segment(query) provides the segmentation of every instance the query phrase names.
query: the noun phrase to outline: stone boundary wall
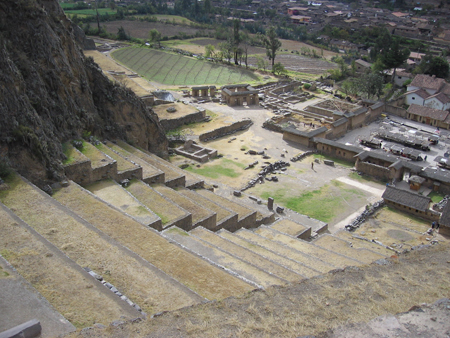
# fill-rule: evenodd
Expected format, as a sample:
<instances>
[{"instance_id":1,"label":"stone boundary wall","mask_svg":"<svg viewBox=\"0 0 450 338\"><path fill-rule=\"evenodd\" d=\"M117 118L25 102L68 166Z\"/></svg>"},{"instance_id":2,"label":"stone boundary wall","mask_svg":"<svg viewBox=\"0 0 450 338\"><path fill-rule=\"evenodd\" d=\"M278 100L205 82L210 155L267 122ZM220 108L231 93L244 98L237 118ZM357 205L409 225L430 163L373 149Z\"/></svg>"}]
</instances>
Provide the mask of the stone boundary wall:
<instances>
[{"instance_id":1,"label":"stone boundary wall","mask_svg":"<svg viewBox=\"0 0 450 338\"><path fill-rule=\"evenodd\" d=\"M160 122L162 126L166 131L173 130L187 124L198 122L205 118L206 114L205 111L199 111L194 113L187 115L174 119L160 119Z\"/></svg>"},{"instance_id":2,"label":"stone boundary wall","mask_svg":"<svg viewBox=\"0 0 450 338\"><path fill-rule=\"evenodd\" d=\"M401 211L403 211L407 213L412 214L418 217L426 219L432 221L439 221L440 217L440 213L437 212L430 209L428 209L424 212L419 210L413 210L415 211L413 214L409 207L400 204L385 200L386 205L390 206Z\"/></svg>"},{"instance_id":3,"label":"stone boundary wall","mask_svg":"<svg viewBox=\"0 0 450 338\"><path fill-rule=\"evenodd\" d=\"M181 187L185 187L185 181L186 183L185 176L179 176L181 177L177 177L171 180L166 181L165 184L167 186L171 188Z\"/></svg>"},{"instance_id":4,"label":"stone boundary wall","mask_svg":"<svg viewBox=\"0 0 450 338\"><path fill-rule=\"evenodd\" d=\"M366 162L358 162L356 166L357 171L360 171L368 175L369 175L381 178L381 179L390 180L390 172L389 168L384 167Z\"/></svg>"},{"instance_id":5,"label":"stone boundary wall","mask_svg":"<svg viewBox=\"0 0 450 338\"><path fill-rule=\"evenodd\" d=\"M257 226L256 219L256 211L254 211L240 219L238 222L237 227L238 225L238 229L242 227L243 228L248 228L246 229L258 227Z\"/></svg>"},{"instance_id":6,"label":"stone boundary wall","mask_svg":"<svg viewBox=\"0 0 450 338\"><path fill-rule=\"evenodd\" d=\"M217 216L217 214L215 213L210 216L206 217L195 224L192 225L196 227L203 227L207 229L212 231L216 231L218 230L216 226Z\"/></svg>"},{"instance_id":7,"label":"stone boundary wall","mask_svg":"<svg viewBox=\"0 0 450 338\"><path fill-rule=\"evenodd\" d=\"M311 105L305 108L306 110L319 115L324 115L328 117L332 117L333 115L333 111L329 110L328 109L319 107L315 105Z\"/></svg>"},{"instance_id":8,"label":"stone boundary wall","mask_svg":"<svg viewBox=\"0 0 450 338\"><path fill-rule=\"evenodd\" d=\"M135 168L118 172L114 175L112 176L116 179L115 180L119 182L126 179L130 180L134 178L141 180L142 180L143 176L143 171L142 167L137 167Z\"/></svg>"},{"instance_id":9,"label":"stone boundary wall","mask_svg":"<svg viewBox=\"0 0 450 338\"><path fill-rule=\"evenodd\" d=\"M247 119L237 122L236 122L228 126L221 127L209 132L200 135L198 139L202 142L205 142L226 136L242 130L248 129L253 123L251 120Z\"/></svg>"},{"instance_id":10,"label":"stone boundary wall","mask_svg":"<svg viewBox=\"0 0 450 338\"><path fill-rule=\"evenodd\" d=\"M295 82L283 86L277 87L271 91L272 93L277 94L281 94L286 92L287 91L291 91L295 88L297 87L301 87L301 83L299 82Z\"/></svg>"},{"instance_id":11,"label":"stone boundary wall","mask_svg":"<svg viewBox=\"0 0 450 338\"><path fill-rule=\"evenodd\" d=\"M192 229L192 214L187 212L186 211L187 214L183 216L180 217L172 222L169 226L169 227L176 226L186 231L188 231ZM164 228L164 230L166 229L168 228Z\"/></svg>"},{"instance_id":12,"label":"stone boundary wall","mask_svg":"<svg viewBox=\"0 0 450 338\"><path fill-rule=\"evenodd\" d=\"M108 163L104 166L92 169L90 181L89 183L95 182L109 177L110 178L115 179L118 170L117 167L117 163L114 159L113 162Z\"/></svg>"},{"instance_id":13,"label":"stone boundary wall","mask_svg":"<svg viewBox=\"0 0 450 338\"><path fill-rule=\"evenodd\" d=\"M385 112L398 116L404 118L406 118L407 114L407 110L403 108L394 106L389 104L386 104L385 107Z\"/></svg>"},{"instance_id":14,"label":"stone boundary wall","mask_svg":"<svg viewBox=\"0 0 450 338\"><path fill-rule=\"evenodd\" d=\"M81 185L83 184L87 184L91 183L91 174L92 170L91 166L91 162L90 160L86 160L82 162L78 162L68 165L64 166L65 176L66 174L67 178Z\"/></svg>"},{"instance_id":15,"label":"stone boundary wall","mask_svg":"<svg viewBox=\"0 0 450 338\"><path fill-rule=\"evenodd\" d=\"M231 215L225 219L221 222L217 224L216 229L218 230L222 228L223 228L230 231L230 232L234 232L239 229L237 228L238 218L238 214L236 213L232 215Z\"/></svg>"}]
</instances>

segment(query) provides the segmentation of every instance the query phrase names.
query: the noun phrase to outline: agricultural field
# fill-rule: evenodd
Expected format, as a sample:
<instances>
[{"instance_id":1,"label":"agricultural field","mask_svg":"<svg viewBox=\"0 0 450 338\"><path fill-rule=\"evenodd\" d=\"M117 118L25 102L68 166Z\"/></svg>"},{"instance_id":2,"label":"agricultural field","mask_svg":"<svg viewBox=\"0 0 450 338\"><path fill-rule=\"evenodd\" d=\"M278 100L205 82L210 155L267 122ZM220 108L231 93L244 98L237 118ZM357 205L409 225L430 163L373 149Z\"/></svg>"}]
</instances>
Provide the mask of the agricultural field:
<instances>
[{"instance_id":1,"label":"agricultural field","mask_svg":"<svg viewBox=\"0 0 450 338\"><path fill-rule=\"evenodd\" d=\"M218 85L222 84L245 83L256 81L259 79L253 72L242 69L238 69L233 67L220 65L205 61L202 61L176 54L172 54L147 48L133 48L132 47L117 50L112 53L113 58L127 67L149 80L168 85L197 85L214 84Z\"/></svg>"},{"instance_id":2,"label":"agricultural field","mask_svg":"<svg viewBox=\"0 0 450 338\"><path fill-rule=\"evenodd\" d=\"M64 9L65 13L69 16L70 15L75 15L75 14L79 17L95 16L96 14L96 10L94 9L80 9L78 10ZM99 15L103 15L107 14L112 15L116 13L116 11L109 8L99 8L98 11Z\"/></svg>"},{"instance_id":3,"label":"agricultural field","mask_svg":"<svg viewBox=\"0 0 450 338\"><path fill-rule=\"evenodd\" d=\"M163 37L172 37L178 35L182 33L188 35L194 35L201 30L189 26L181 25L174 25L169 23L155 22L138 21L124 20L117 20L119 21L103 22L102 24L106 29L107 33L117 34L118 28L123 27L128 35L129 34L132 38L148 39L148 34L151 29L155 29L159 31Z\"/></svg>"}]
</instances>

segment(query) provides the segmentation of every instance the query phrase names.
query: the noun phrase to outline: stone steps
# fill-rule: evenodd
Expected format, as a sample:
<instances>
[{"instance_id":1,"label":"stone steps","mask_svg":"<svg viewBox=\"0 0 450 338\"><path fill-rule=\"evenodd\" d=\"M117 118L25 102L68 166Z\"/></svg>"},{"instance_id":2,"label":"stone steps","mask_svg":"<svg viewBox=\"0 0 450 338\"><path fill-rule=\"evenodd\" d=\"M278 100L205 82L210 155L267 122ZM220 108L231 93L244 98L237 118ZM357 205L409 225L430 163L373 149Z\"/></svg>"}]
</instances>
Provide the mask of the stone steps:
<instances>
[{"instance_id":1,"label":"stone steps","mask_svg":"<svg viewBox=\"0 0 450 338\"><path fill-rule=\"evenodd\" d=\"M136 156L161 171L165 173L165 184L171 188L180 187L184 187L186 184L186 178L184 172L180 172L174 169L174 167L157 159L156 156L152 155L148 153L138 149L122 141L117 141L117 144L122 148Z\"/></svg>"},{"instance_id":2,"label":"stone steps","mask_svg":"<svg viewBox=\"0 0 450 338\"><path fill-rule=\"evenodd\" d=\"M211 244L217 247L221 250L231 254L236 257L274 275L290 282L299 281L305 277L270 260L230 241L213 232L201 227L197 227L189 233L196 236L210 244Z\"/></svg>"},{"instance_id":3,"label":"stone steps","mask_svg":"<svg viewBox=\"0 0 450 338\"><path fill-rule=\"evenodd\" d=\"M334 252L329 250L324 249L313 244L287 235L280 232L271 228L264 226L262 226L254 231L256 233L267 238L268 239L282 243L294 249L304 253L340 268L343 268L347 266L359 266L363 264L363 263L359 261Z\"/></svg>"},{"instance_id":4,"label":"stone steps","mask_svg":"<svg viewBox=\"0 0 450 338\"><path fill-rule=\"evenodd\" d=\"M294 260L274 252L259 245L253 242L248 241L240 237L236 233L232 233L222 228L217 234L233 243L245 248L268 259L297 273L302 276L309 278L321 274L316 270L314 270Z\"/></svg>"},{"instance_id":5,"label":"stone steps","mask_svg":"<svg viewBox=\"0 0 450 338\"><path fill-rule=\"evenodd\" d=\"M208 209L193 201L171 188L161 184L151 186L154 189L171 201L181 207L192 215L192 228L199 226L202 226L208 229L212 229L216 228L216 213ZM183 229L186 230L191 230L189 229Z\"/></svg>"},{"instance_id":6,"label":"stone steps","mask_svg":"<svg viewBox=\"0 0 450 338\"><path fill-rule=\"evenodd\" d=\"M218 204L199 194L195 191L186 189L179 189L178 192L195 202L208 209L216 213L216 227L209 229L214 231L219 230L223 228L228 229L235 229L237 225L238 219L238 214L235 212L230 210L225 207Z\"/></svg>"},{"instance_id":7,"label":"stone steps","mask_svg":"<svg viewBox=\"0 0 450 338\"><path fill-rule=\"evenodd\" d=\"M307 254L303 252L298 251L287 246L282 243L279 243L266 238L251 231L244 229L242 229L234 233L239 237L261 246L280 255L298 262L306 266L310 269L318 271L320 273L324 273L336 268L337 267L327 262L323 261Z\"/></svg>"},{"instance_id":8,"label":"stone steps","mask_svg":"<svg viewBox=\"0 0 450 338\"><path fill-rule=\"evenodd\" d=\"M185 248L204 258L213 264L229 271L247 281L252 282L255 286L265 288L275 284L280 285L286 284L287 281L262 270L255 266L244 261L233 255L221 250L215 246L208 243L195 236L176 227L172 227L162 232L163 235L171 240L176 242Z\"/></svg>"},{"instance_id":9,"label":"stone steps","mask_svg":"<svg viewBox=\"0 0 450 338\"><path fill-rule=\"evenodd\" d=\"M110 291L53 245L40 235L32 228L0 203L0 242L1 254L14 268L24 278L60 313L73 324L79 326L88 326L95 322L107 323L117 319L124 315L130 318L139 317L140 313ZM3 304L2 309L7 308L7 304ZM27 298L20 301L31 301ZM93 306L95 303L102 306Z\"/></svg>"},{"instance_id":10,"label":"stone steps","mask_svg":"<svg viewBox=\"0 0 450 338\"><path fill-rule=\"evenodd\" d=\"M12 184L14 188L9 190L1 198L3 203L7 206L26 222L35 230L59 249L72 260L82 267L91 269L117 288L123 294L146 311L154 313L166 308L177 308L188 305L192 305L199 297L189 290L182 289L178 283L174 283L171 289L181 297L179 301L164 303L170 294L165 285L171 280L146 261L102 232L54 199L16 175ZM64 188L55 195L67 195L66 198L71 198L69 189ZM152 297L159 302L147 304L143 301Z\"/></svg>"},{"instance_id":11,"label":"stone steps","mask_svg":"<svg viewBox=\"0 0 450 338\"><path fill-rule=\"evenodd\" d=\"M272 228L278 231L289 235L293 237L304 239L309 239L311 236L311 228L288 219L281 219L275 223L270 226Z\"/></svg>"},{"instance_id":12,"label":"stone steps","mask_svg":"<svg viewBox=\"0 0 450 338\"><path fill-rule=\"evenodd\" d=\"M131 153L119 146L115 143L108 141L104 144L126 160L131 161L142 167L142 179L145 183L152 184L165 183L165 173L151 165L137 156Z\"/></svg>"},{"instance_id":13,"label":"stone steps","mask_svg":"<svg viewBox=\"0 0 450 338\"><path fill-rule=\"evenodd\" d=\"M252 228L257 226L256 221L256 211L249 208L240 204L234 202L226 198L216 194L208 190L200 189L195 192L217 204L226 208L238 214L238 221L235 228L228 227L227 230L234 231L242 227L247 228Z\"/></svg>"},{"instance_id":14,"label":"stone steps","mask_svg":"<svg viewBox=\"0 0 450 338\"><path fill-rule=\"evenodd\" d=\"M158 230L162 230L163 227L161 218L143 204L113 180L101 180L86 186L85 188L98 197L106 202L116 207L140 223Z\"/></svg>"},{"instance_id":15,"label":"stone steps","mask_svg":"<svg viewBox=\"0 0 450 338\"><path fill-rule=\"evenodd\" d=\"M230 296L236 296L252 290L254 286L247 283L212 265L195 255L168 241L153 229L143 226L114 207L106 204L95 196L73 182L56 194L55 198L89 222L98 229L146 260L180 283L207 299L223 299Z\"/></svg>"},{"instance_id":16,"label":"stone steps","mask_svg":"<svg viewBox=\"0 0 450 338\"><path fill-rule=\"evenodd\" d=\"M165 198L158 192L145 183L139 180L132 180L125 190L132 194L141 203L152 211L161 218L162 226L163 229L173 226L177 226L188 231L192 228L192 215L188 212L176 204Z\"/></svg>"},{"instance_id":17,"label":"stone steps","mask_svg":"<svg viewBox=\"0 0 450 338\"><path fill-rule=\"evenodd\" d=\"M372 251L382 255L382 256L389 257L395 253L395 252L373 242L364 240L356 238L357 235L351 232L344 230L338 230L334 235L334 236L342 239L352 243L354 248L364 248Z\"/></svg>"},{"instance_id":18,"label":"stone steps","mask_svg":"<svg viewBox=\"0 0 450 338\"><path fill-rule=\"evenodd\" d=\"M315 240L312 243L323 248L342 254L348 257L353 257L362 262L366 264L369 264L376 260L381 259L386 257L374 252L367 249L357 248L352 248L351 243L344 240L328 234L324 234L319 237Z\"/></svg>"}]
</instances>

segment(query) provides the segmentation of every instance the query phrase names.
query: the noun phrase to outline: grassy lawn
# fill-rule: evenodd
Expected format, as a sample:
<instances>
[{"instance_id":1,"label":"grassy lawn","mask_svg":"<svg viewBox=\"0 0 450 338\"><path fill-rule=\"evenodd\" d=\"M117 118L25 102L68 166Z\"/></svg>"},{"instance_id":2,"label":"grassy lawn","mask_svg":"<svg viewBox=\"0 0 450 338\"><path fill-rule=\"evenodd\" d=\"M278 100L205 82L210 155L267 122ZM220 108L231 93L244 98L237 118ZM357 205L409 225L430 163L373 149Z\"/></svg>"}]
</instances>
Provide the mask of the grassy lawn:
<instances>
[{"instance_id":1,"label":"grassy lawn","mask_svg":"<svg viewBox=\"0 0 450 338\"><path fill-rule=\"evenodd\" d=\"M441 201L445 196L444 194L433 191L427 196L430 197L433 203L437 203Z\"/></svg>"},{"instance_id":2,"label":"grassy lawn","mask_svg":"<svg viewBox=\"0 0 450 338\"><path fill-rule=\"evenodd\" d=\"M245 165L225 158L214 160L214 164L206 164L199 168L191 165L184 170L186 170L193 173L204 176L209 178L216 179L222 176L233 178L239 177L242 173L241 171L246 167Z\"/></svg>"},{"instance_id":3,"label":"grassy lawn","mask_svg":"<svg viewBox=\"0 0 450 338\"><path fill-rule=\"evenodd\" d=\"M365 197L364 193L358 189L352 188L338 181L331 181L331 184L327 184L316 190L302 193L298 195L292 194L286 189L274 189L267 184L258 186L253 192L259 195L261 198L266 199L270 197L274 198L276 203L286 207L297 212L328 223L332 220L350 205L355 198Z\"/></svg>"},{"instance_id":4,"label":"grassy lawn","mask_svg":"<svg viewBox=\"0 0 450 338\"><path fill-rule=\"evenodd\" d=\"M215 84L246 83L256 81L260 78L252 72L247 70L229 66L225 66L195 59L177 54L168 53L152 49L146 48L131 47L118 50L112 53L114 59L146 78L150 80L169 85L192 85Z\"/></svg>"}]
</instances>

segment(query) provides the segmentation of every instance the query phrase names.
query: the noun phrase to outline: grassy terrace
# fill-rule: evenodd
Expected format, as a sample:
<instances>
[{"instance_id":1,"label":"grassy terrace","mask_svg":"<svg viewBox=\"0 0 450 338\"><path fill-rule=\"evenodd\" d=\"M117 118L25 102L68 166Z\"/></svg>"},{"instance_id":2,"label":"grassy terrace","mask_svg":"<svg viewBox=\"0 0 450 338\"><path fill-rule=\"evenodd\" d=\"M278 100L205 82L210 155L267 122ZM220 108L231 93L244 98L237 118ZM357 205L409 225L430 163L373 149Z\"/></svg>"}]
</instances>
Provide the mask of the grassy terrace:
<instances>
[{"instance_id":1,"label":"grassy terrace","mask_svg":"<svg viewBox=\"0 0 450 338\"><path fill-rule=\"evenodd\" d=\"M207 299L222 299L234 295L242 294L253 289L250 285L213 266L201 259L170 243L154 231L143 226L139 223L102 203L73 183L70 187L70 193L60 195L59 201L68 206L75 212L112 238L124 245L169 275ZM175 295L167 301L180 302Z\"/></svg>"},{"instance_id":2,"label":"grassy terrace","mask_svg":"<svg viewBox=\"0 0 450 338\"><path fill-rule=\"evenodd\" d=\"M271 226L274 229L288 234L295 237L307 229L306 227L302 225L292 221L288 219L284 219L278 222L277 222Z\"/></svg>"},{"instance_id":3,"label":"grassy terrace","mask_svg":"<svg viewBox=\"0 0 450 338\"><path fill-rule=\"evenodd\" d=\"M198 60L177 54L168 53L152 49L136 47L131 47L118 50L112 53L113 58L144 77L150 80L169 85L195 85L214 84L218 85L236 83L246 83L258 80L258 78L253 72L243 69L227 66L219 65L211 62Z\"/></svg>"},{"instance_id":4,"label":"grassy terrace","mask_svg":"<svg viewBox=\"0 0 450 338\"><path fill-rule=\"evenodd\" d=\"M315 244L321 247L347 256L348 257L354 257L360 261L369 264L374 261L386 257L379 254L372 252L368 250L357 250L351 247L349 242L345 242L344 240L336 238L332 236L328 235L323 235L313 242Z\"/></svg>"},{"instance_id":5,"label":"grassy terrace","mask_svg":"<svg viewBox=\"0 0 450 338\"><path fill-rule=\"evenodd\" d=\"M151 165L140 158L129 152L116 144L107 141L106 146L115 151L121 155L129 159L138 164L142 167L143 171L143 176L144 178L152 176L161 173L161 171L152 166Z\"/></svg>"},{"instance_id":6,"label":"grassy terrace","mask_svg":"<svg viewBox=\"0 0 450 338\"><path fill-rule=\"evenodd\" d=\"M139 200L143 204L153 211L157 215L161 218L162 224L165 225L188 214L185 212L176 205L172 203L167 200L156 191L141 181L137 180L132 180L130 184L126 189L129 192Z\"/></svg>"},{"instance_id":7,"label":"grassy terrace","mask_svg":"<svg viewBox=\"0 0 450 338\"><path fill-rule=\"evenodd\" d=\"M109 163L113 162L114 161L110 158L109 158L103 153L93 145L89 142L83 141L83 147L81 151L85 156L91 160L91 164L92 168L95 168L102 167Z\"/></svg>"},{"instance_id":8,"label":"grassy terrace","mask_svg":"<svg viewBox=\"0 0 450 338\"><path fill-rule=\"evenodd\" d=\"M28 184L18 176L11 175L9 182L11 189L0 192L0 200L26 222L81 267L89 267L114 285L131 299L138 303L147 293L147 280L151 278L151 274L147 274L140 263L133 258L127 255L118 247L110 243L95 231L84 224L80 220L69 215L64 207L62 207L46 194ZM109 319L116 319L118 310L111 304L113 310L116 314ZM72 315L77 317L76 309ZM66 190L60 194L64 196ZM106 306L103 313L107 312ZM146 308L151 311L151 306ZM102 318L107 322L106 318Z\"/></svg>"},{"instance_id":9,"label":"grassy terrace","mask_svg":"<svg viewBox=\"0 0 450 338\"><path fill-rule=\"evenodd\" d=\"M253 244L253 243L237 236L236 235L225 230L221 230L220 233L221 236L238 245L254 252L296 272L303 276L308 277L312 277L318 274L318 272L300 263L277 254L273 252L268 250L261 246Z\"/></svg>"},{"instance_id":10,"label":"grassy terrace","mask_svg":"<svg viewBox=\"0 0 450 338\"><path fill-rule=\"evenodd\" d=\"M118 184L112 180L102 180L86 186L86 189L107 202L120 209L137 220L144 225L151 225L159 222L159 217L157 216L129 194Z\"/></svg>"},{"instance_id":11,"label":"grassy terrace","mask_svg":"<svg viewBox=\"0 0 450 338\"><path fill-rule=\"evenodd\" d=\"M90 326L97 322L106 322L118 318L121 314L120 308L110 299L100 292L94 281L90 282L77 270L55 252L53 252L41 241L0 208L0 230L2 234L0 238L0 253L24 278L28 280L37 291L49 301L51 305L71 322L76 327ZM93 309L91 301L103 306Z\"/></svg>"},{"instance_id":12,"label":"grassy terrace","mask_svg":"<svg viewBox=\"0 0 450 338\"><path fill-rule=\"evenodd\" d=\"M239 214L239 219L255 211L232 201L221 196L217 195L212 192L207 190L201 189L202 190L197 190L197 194L198 193L205 197L222 206Z\"/></svg>"},{"instance_id":13,"label":"grassy terrace","mask_svg":"<svg viewBox=\"0 0 450 338\"><path fill-rule=\"evenodd\" d=\"M335 266L320 260L314 257L298 251L293 250L285 245L278 243L267 238L259 235L252 231L244 230L236 233L237 236L244 239L261 246L267 249L278 253L284 256L303 264L309 268L318 272L314 275L321 273L327 272L335 268Z\"/></svg>"},{"instance_id":14,"label":"grassy terrace","mask_svg":"<svg viewBox=\"0 0 450 338\"><path fill-rule=\"evenodd\" d=\"M184 170L206 177L216 179L223 176L227 177L234 178L241 176L244 169L247 165L224 158L216 159L213 163L209 163L203 164L200 168L190 165Z\"/></svg>"},{"instance_id":15,"label":"grassy terrace","mask_svg":"<svg viewBox=\"0 0 450 338\"><path fill-rule=\"evenodd\" d=\"M227 210L206 198L190 190L186 189L183 189L179 191L181 193L192 200L211 210L217 214L217 223L221 222L224 219L230 216L231 215L230 211Z\"/></svg>"},{"instance_id":16,"label":"grassy terrace","mask_svg":"<svg viewBox=\"0 0 450 338\"><path fill-rule=\"evenodd\" d=\"M258 228L255 232L269 239L281 242L290 247L294 249L331 264L337 267L343 268L349 266L362 265L354 260L340 256L316 246L315 246L308 242L300 240L294 239L290 236L275 232L270 229L266 228Z\"/></svg>"},{"instance_id":17,"label":"grassy terrace","mask_svg":"<svg viewBox=\"0 0 450 338\"><path fill-rule=\"evenodd\" d=\"M69 165L74 163L81 162L88 160L88 158L75 148L73 146L70 142L65 142L62 146L64 154L67 158L63 163L65 165Z\"/></svg>"},{"instance_id":18,"label":"grassy terrace","mask_svg":"<svg viewBox=\"0 0 450 338\"><path fill-rule=\"evenodd\" d=\"M138 167L125 159L116 153L110 148L102 143L101 143L97 145L96 144L96 148L106 154L112 158L117 161L117 165L118 171L124 171L128 170L135 169Z\"/></svg>"},{"instance_id":19,"label":"grassy terrace","mask_svg":"<svg viewBox=\"0 0 450 338\"><path fill-rule=\"evenodd\" d=\"M157 185L152 187L162 194L167 197L178 205L192 214L192 219L193 225L199 221L204 219L212 214L212 211L206 209L198 204L193 202L189 199L170 188L164 185Z\"/></svg>"}]
</instances>

